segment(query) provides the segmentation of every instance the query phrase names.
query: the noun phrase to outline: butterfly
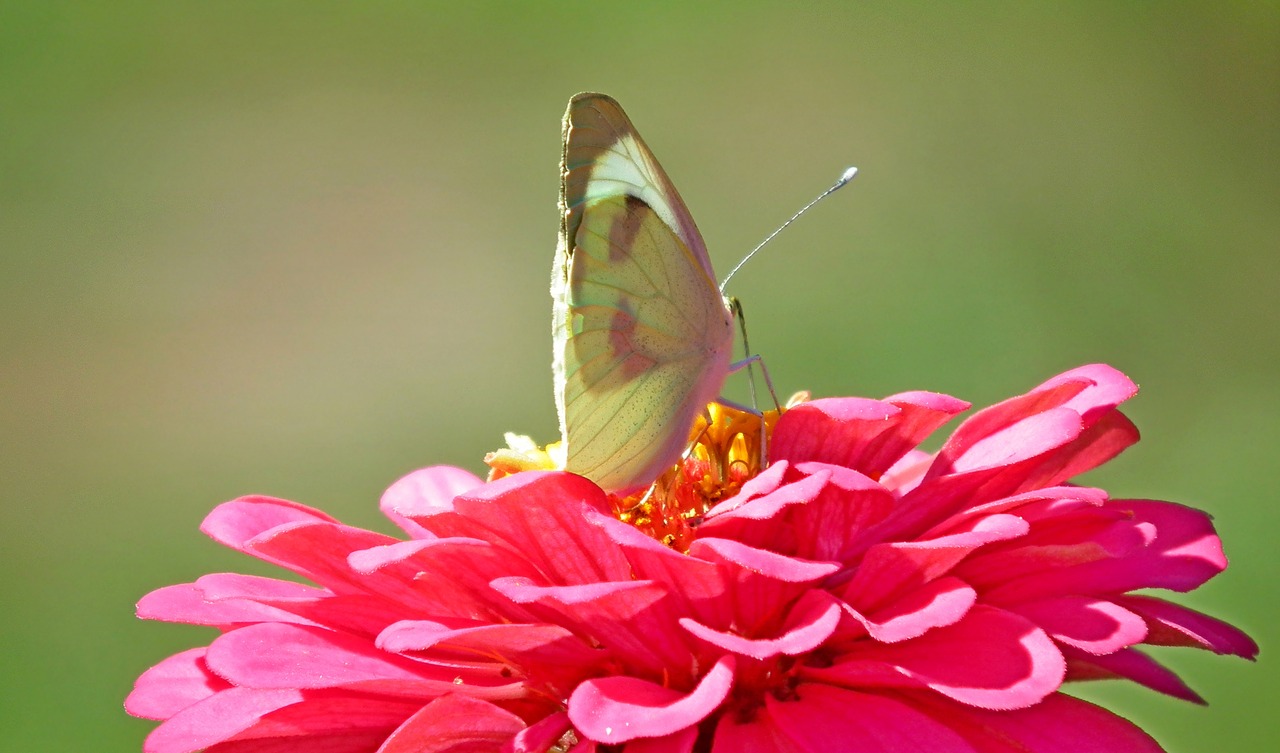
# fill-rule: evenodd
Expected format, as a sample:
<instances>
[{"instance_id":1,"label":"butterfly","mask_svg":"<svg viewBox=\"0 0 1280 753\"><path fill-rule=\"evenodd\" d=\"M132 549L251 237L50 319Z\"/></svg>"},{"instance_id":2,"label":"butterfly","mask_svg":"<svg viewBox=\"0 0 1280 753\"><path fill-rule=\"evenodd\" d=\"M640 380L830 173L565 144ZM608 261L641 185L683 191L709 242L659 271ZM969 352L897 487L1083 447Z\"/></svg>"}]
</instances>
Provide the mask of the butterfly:
<instances>
[{"instance_id":1,"label":"butterfly","mask_svg":"<svg viewBox=\"0 0 1280 753\"><path fill-rule=\"evenodd\" d=\"M680 459L696 417L718 397L730 370L735 315L731 302L720 293L703 239L678 192L617 101L600 93L581 93L571 98L564 118L560 200L561 226L552 275L554 388L564 453L564 469L586 477L607 491L622 493L644 488Z\"/></svg>"}]
</instances>

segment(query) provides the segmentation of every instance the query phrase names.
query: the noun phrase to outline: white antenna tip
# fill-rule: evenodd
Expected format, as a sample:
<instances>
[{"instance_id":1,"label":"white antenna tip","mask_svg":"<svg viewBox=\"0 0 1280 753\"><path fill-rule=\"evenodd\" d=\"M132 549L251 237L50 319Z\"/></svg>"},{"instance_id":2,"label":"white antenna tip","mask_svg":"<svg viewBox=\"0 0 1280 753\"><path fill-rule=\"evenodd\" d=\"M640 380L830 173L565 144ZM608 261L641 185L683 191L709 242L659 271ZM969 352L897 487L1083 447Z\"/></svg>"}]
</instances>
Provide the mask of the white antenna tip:
<instances>
[{"instance_id":1,"label":"white antenna tip","mask_svg":"<svg viewBox=\"0 0 1280 753\"><path fill-rule=\"evenodd\" d=\"M719 290L723 293L725 287L729 281L738 271L749 260L765 245L783 230L816 204L849 182L856 176L858 169L852 166L845 169L838 181L832 185L811 201L771 233L739 262L719 284Z\"/></svg>"}]
</instances>

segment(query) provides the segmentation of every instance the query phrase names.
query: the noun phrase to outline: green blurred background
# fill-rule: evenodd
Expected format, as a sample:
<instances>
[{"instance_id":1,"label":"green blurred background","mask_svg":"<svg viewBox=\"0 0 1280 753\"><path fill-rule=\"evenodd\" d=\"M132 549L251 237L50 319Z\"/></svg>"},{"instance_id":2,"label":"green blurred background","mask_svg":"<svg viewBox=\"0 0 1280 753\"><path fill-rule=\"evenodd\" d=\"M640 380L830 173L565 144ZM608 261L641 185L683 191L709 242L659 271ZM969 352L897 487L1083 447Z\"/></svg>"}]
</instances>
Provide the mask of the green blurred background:
<instances>
[{"instance_id":1,"label":"green blurred background","mask_svg":"<svg viewBox=\"0 0 1280 753\"><path fill-rule=\"evenodd\" d=\"M389 529L375 509L380 491L403 472L431 463L474 468L508 429L554 439L547 284L555 238L560 116L571 93L594 88L619 97L685 195L721 272L850 163L863 169L857 181L785 234L736 278L731 292L746 300L754 349L765 354L780 390L877 396L908 389L940 390L984 404L1024 391L1060 370L1091 361L1110 361L1144 386L1129 408L1146 439L1089 480L1122 495L1182 500L1213 512L1234 563L1229 573L1183 601L1235 622L1263 643L1263 666L1184 650L1159 652L1213 705L1199 709L1117 682L1082 690L1149 728L1171 751L1274 751L1280 693L1268 663L1277 643L1276 561L1280 298L1280 10L1275 3L984 5L811 3L99 3L7 2L0 6L0 388L3 392L1 749L135 751L152 724L126 717L120 706L138 672L171 652L208 640L207 631L135 621L132 604L149 589L216 571L270 572L206 540L196 527L213 504L246 493L270 493L318 506L353 524Z\"/></svg>"}]
</instances>

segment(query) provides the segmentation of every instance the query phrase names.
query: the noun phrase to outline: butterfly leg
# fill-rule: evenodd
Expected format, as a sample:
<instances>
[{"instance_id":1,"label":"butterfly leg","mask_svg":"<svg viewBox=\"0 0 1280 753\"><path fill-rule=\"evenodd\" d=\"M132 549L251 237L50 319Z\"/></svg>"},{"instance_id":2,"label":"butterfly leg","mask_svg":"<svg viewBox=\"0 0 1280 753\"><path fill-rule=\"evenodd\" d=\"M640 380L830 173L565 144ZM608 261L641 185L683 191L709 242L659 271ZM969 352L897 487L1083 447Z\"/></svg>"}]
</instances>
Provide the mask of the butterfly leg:
<instances>
[{"instance_id":1,"label":"butterfly leg","mask_svg":"<svg viewBox=\"0 0 1280 753\"><path fill-rule=\"evenodd\" d=\"M729 302L730 308L738 322L743 344L744 358L730 365L729 372L734 373L746 367L748 376L748 382L752 405L750 412L760 417L761 423L761 443L762 463L768 465L768 432L764 422L763 412L759 410L754 375L753 365L759 366L775 410L782 410L772 381L762 356L752 353L749 345L744 308L736 297L730 297Z\"/></svg>"},{"instance_id":2,"label":"butterfly leg","mask_svg":"<svg viewBox=\"0 0 1280 753\"><path fill-rule=\"evenodd\" d=\"M752 372L750 366L758 365L763 376L775 410L782 410L771 379L762 357L758 354L754 354L730 365L730 374L746 367L751 388L752 406L746 406L740 405L723 397L717 398L716 402L722 405L742 411L758 417L761 423L760 431L761 443L761 461L763 467L768 465L768 432L765 422L764 412L758 407L754 387L754 382L750 378Z\"/></svg>"},{"instance_id":3,"label":"butterfly leg","mask_svg":"<svg viewBox=\"0 0 1280 753\"><path fill-rule=\"evenodd\" d=\"M779 409L780 405L769 374L762 357L758 354L753 353L749 345L744 308L740 300L735 297L729 297L729 306L737 321L742 338L744 358L730 365L729 372L733 373L747 367L749 389L753 407L758 408L758 404L754 376L754 372L750 367L755 364L759 365L775 408Z\"/></svg>"},{"instance_id":4,"label":"butterfly leg","mask_svg":"<svg viewBox=\"0 0 1280 753\"><path fill-rule=\"evenodd\" d=\"M732 364L729 368L729 373L735 373L745 368L747 368L753 406L748 412L756 414L760 413L757 403L752 375L751 366L758 366L765 381L766 387L775 410L780 409L781 405L777 397L774 386L762 356L758 354L754 354ZM742 409L742 406L734 406L731 402L719 398L718 402Z\"/></svg>"}]
</instances>

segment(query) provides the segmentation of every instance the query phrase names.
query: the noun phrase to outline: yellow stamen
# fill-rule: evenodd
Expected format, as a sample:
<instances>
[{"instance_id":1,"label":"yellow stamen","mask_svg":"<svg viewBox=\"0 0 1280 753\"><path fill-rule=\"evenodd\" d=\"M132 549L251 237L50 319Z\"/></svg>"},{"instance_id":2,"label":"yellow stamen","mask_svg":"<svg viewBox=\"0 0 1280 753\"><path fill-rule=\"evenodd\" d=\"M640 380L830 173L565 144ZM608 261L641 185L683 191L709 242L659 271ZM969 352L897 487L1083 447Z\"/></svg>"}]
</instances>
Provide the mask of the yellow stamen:
<instances>
[{"instance_id":1,"label":"yellow stamen","mask_svg":"<svg viewBox=\"0 0 1280 753\"><path fill-rule=\"evenodd\" d=\"M807 392L792 396L785 408L764 412L763 416L715 403L710 403L691 429L688 448L683 459L661 475L650 488L624 497L610 494L609 499L616 517L677 551L686 551L703 516L718 503L737 494L743 484L767 466L767 441L782 411L810 399ZM490 467L490 480L527 470L550 470L564 467L563 444L558 441L540 449L528 436L506 434L508 447L489 453L484 460Z\"/></svg>"},{"instance_id":2,"label":"yellow stamen","mask_svg":"<svg viewBox=\"0 0 1280 753\"><path fill-rule=\"evenodd\" d=\"M744 482L758 474L768 464L764 454L766 432L771 433L781 411L768 411L762 416L712 402L695 423L690 434L690 446L684 459L673 466L655 481L653 488L621 498L610 496L617 517L676 550L685 551L693 539L694 531L706 513L718 503L735 495Z\"/></svg>"}]
</instances>

